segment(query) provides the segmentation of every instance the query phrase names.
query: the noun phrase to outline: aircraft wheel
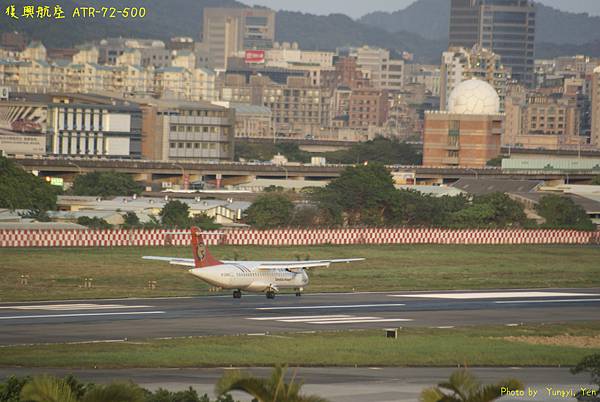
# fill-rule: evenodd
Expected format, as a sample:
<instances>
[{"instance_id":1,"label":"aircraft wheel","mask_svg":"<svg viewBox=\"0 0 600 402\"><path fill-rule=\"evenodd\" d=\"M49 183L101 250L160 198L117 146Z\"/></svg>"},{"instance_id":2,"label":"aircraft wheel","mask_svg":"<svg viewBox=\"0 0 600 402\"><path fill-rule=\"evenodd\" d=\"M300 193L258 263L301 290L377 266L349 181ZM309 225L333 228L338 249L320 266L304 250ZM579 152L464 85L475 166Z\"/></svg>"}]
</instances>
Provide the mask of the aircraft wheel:
<instances>
[{"instance_id":1,"label":"aircraft wheel","mask_svg":"<svg viewBox=\"0 0 600 402\"><path fill-rule=\"evenodd\" d=\"M240 299L242 295L242 292L239 290L235 290L233 293L233 298L236 299Z\"/></svg>"},{"instance_id":2,"label":"aircraft wheel","mask_svg":"<svg viewBox=\"0 0 600 402\"><path fill-rule=\"evenodd\" d=\"M295 296L296 294L296 297L301 297L302 295L302 293L300 292L296 292Z\"/></svg>"},{"instance_id":3,"label":"aircraft wheel","mask_svg":"<svg viewBox=\"0 0 600 402\"><path fill-rule=\"evenodd\" d=\"M274 299L275 297L275 292L269 291L265 293L267 294L266 295L267 299Z\"/></svg>"}]
</instances>

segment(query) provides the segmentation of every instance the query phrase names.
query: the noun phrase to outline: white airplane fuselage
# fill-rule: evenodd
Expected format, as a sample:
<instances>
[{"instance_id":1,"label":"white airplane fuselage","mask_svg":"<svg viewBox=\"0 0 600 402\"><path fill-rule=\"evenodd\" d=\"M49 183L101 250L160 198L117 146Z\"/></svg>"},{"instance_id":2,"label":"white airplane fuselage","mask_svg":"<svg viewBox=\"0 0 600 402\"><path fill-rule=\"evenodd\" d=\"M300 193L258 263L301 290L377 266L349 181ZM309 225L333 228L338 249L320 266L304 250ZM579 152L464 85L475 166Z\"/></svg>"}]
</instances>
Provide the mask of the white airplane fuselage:
<instances>
[{"instance_id":1,"label":"white airplane fuselage","mask_svg":"<svg viewBox=\"0 0 600 402\"><path fill-rule=\"evenodd\" d=\"M201 268L189 269L190 273L210 284L225 289L238 289L253 292L262 292L285 288L301 289L308 285L309 279L307 274L304 269L296 269L292 270L284 268L272 269L265 270L257 269L252 262L243 263L239 262L234 264L226 264Z\"/></svg>"}]
</instances>

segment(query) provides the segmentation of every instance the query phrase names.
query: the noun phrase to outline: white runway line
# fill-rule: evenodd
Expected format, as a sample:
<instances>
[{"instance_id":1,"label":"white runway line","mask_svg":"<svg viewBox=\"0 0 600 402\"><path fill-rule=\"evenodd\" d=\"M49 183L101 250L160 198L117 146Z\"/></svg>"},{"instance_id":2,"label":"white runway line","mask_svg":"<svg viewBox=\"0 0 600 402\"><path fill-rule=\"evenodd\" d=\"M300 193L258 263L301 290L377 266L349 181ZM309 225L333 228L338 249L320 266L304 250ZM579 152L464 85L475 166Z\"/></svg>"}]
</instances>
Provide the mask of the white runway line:
<instances>
[{"instance_id":1,"label":"white runway line","mask_svg":"<svg viewBox=\"0 0 600 402\"><path fill-rule=\"evenodd\" d=\"M150 308L153 306L139 305L130 305L108 304L47 304L45 305L22 305L0 306L0 309L5 310L35 310L58 311L66 311L89 310L125 309Z\"/></svg>"},{"instance_id":2,"label":"white runway line","mask_svg":"<svg viewBox=\"0 0 600 402\"><path fill-rule=\"evenodd\" d=\"M313 309L326 309L335 308L339 309L350 308L359 308L382 307L398 307L405 306L405 304L394 303L396 304L371 304L349 305L331 305L309 306L301 306L279 307L264 307L257 308L255 309L263 311L276 310L290 310Z\"/></svg>"},{"instance_id":3,"label":"white runway line","mask_svg":"<svg viewBox=\"0 0 600 402\"><path fill-rule=\"evenodd\" d=\"M350 316L346 316L348 317L325 318L317 318L313 321L313 320L309 321L306 319L286 319L278 320L282 322L287 322L291 323L296 322L307 322L322 321L322 322L329 321L336 321L348 319L357 319ZM360 319L377 319L380 317L360 317Z\"/></svg>"},{"instance_id":4,"label":"white runway line","mask_svg":"<svg viewBox=\"0 0 600 402\"><path fill-rule=\"evenodd\" d=\"M583 302L600 301L600 299L558 299L554 300L522 300L500 301L495 301L496 304L511 304L532 303L560 303L569 302L567 303L574 302Z\"/></svg>"},{"instance_id":5,"label":"white runway line","mask_svg":"<svg viewBox=\"0 0 600 402\"><path fill-rule=\"evenodd\" d=\"M334 321L310 321L306 323L311 324L315 324L319 325L330 324L343 324L364 323L397 322L401 322L414 321L411 319L381 319L377 318L373 319L367 319L358 318L354 319Z\"/></svg>"},{"instance_id":6,"label":"white runway line","mask_svg":"<svg viewBox=\"0 0 600 402\"><path fill-rule=\"evenodd\" d=\"M273 320L294 319L308 319L331 318L343 318L352 317L348 315L312 315L310 316L284 316L272 317L268 317L246 318L250 320L265 321Z\"/></svg>"},{"instance_id":7,"label":"white runway line","mask_svg":"<svg viewBox=\"0 0 600 402\"><path fill-rule=\"evenodd\" d=\"M164 314L164 311L136 311L134 312L117 312L95 313L66 314L42 315L15 316L0 316L0 320L28 319L43 318L62 318L81 317L104 316L112 316L135 315L143 315L160 314Z\"/></svg>"},{"instance_id":8,"label":"white runway line","mask_svg":"<svg viewBox=\"0 0 600 402\"><path fill-rule=\"evenodd\" d=\"M251 317L246 319L250 320L265 321L274 321L286 323L298 323L322 325L327 324L353 324L368 323L391 322L399 322L414 321L411 319L392 318L388 319L379 317L367 316L343 315L313 315L311 316L290 316L268 317Z\"/></svg>"},{"instance_id":9,"label":"white runway line","mask_svg":"<svg viewBox=\"0 0 600 402\"><path fill-rule=\"evenodd\" d=\"M514 298L527 298L550 297L567 297L590 296L598 296L598 294L574 293L552 292L533 291L529 292L488 292L466 293L443 293L421 294L401 294L387 295L393 297L420 298L452 299L459 299L463 300L474 299Z\"/></svg>"}]
</instances>

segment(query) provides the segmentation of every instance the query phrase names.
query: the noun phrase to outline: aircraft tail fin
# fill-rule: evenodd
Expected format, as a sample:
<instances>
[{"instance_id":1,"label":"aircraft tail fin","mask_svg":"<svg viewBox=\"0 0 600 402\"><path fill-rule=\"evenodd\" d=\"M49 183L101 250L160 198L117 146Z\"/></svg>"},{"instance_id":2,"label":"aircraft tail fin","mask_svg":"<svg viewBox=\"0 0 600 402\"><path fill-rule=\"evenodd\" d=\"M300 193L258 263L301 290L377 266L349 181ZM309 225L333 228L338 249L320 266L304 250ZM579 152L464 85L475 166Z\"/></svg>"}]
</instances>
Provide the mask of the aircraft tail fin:
<instances>
[{"instance_id":1,"label":"aircraft tail fin","mask_svg":"<svg viewBox=\"0 0 600 402\"><path fill-rule=\"evenodd\" d=\"M200 268L213 266L222 264L222 262L218 260L213 257L205 243L199 228L193 227L191 230L191 234L192 240L191 242L194 259L194 264L195 268Z\"/></svg>"}]
</instances>

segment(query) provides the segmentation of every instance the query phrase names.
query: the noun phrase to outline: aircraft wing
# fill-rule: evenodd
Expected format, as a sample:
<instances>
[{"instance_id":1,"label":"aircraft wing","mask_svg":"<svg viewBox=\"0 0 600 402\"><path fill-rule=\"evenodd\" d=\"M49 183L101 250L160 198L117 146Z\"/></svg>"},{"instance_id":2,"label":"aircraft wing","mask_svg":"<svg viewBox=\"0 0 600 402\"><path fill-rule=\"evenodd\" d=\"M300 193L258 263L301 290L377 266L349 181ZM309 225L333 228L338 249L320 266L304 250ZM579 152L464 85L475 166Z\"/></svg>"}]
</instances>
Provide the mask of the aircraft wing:
<instances>
[{"instance_id":1,"label":"aircraft wing","mask_svg":"<svg viewBox=\"0 0 600 402\"><path fill-rule=\"evenodd\" d=\"M143 256L142 258L146 260L151 260L162 261L167 262L173 265L178 265L190 267L195 267L194 260L192 259L174 257L170 257L150 256Z\"/></svg>"},{"instance_id":2,"label":"aircraft wing","mask_svg":"<svg viewBox=\"0 0 600 402\"><path fill-rule=\"evenodd\" d=\"M292 261L258 261L253 263L258 264L257 269L261 270L280 269L306 269L324 267L329 267L333 263L347 263L359 261L363 261L365 258L354 258L350 259L343 259L321 260Z\"/></svg>"}]
</instances>

